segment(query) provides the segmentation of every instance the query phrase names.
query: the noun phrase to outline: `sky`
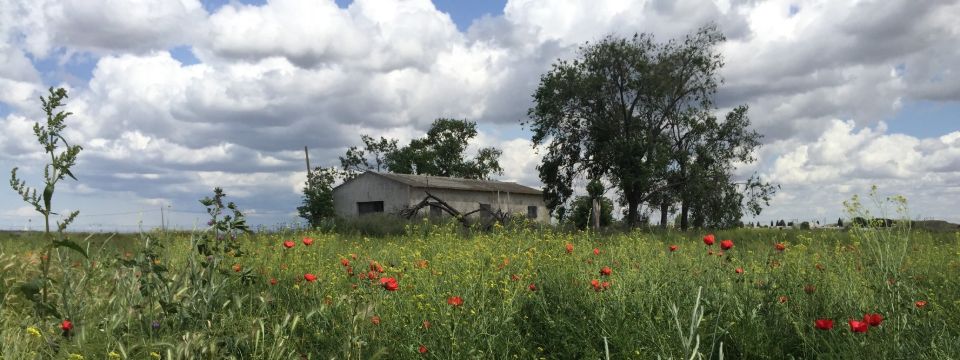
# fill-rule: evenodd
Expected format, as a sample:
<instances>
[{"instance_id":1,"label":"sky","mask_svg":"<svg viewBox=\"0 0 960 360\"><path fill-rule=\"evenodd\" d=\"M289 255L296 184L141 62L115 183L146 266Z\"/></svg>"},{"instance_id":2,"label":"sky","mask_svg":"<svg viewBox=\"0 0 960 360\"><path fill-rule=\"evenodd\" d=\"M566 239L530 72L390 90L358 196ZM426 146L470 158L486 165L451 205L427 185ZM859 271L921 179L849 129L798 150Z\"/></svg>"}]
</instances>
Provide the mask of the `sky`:
<instances>
[{"instance_id":1,"label":"sky","mask_svg":"<svg viewBox=\"0 0 960 360\"><path fill-rule=\"evenodd\" d=\"M877 185L881 194L901 194L909 198L911 218L960 219L960 132L960 1L855 1L477 0L257 0L0 0L0 171L16 167L31 186L41 183L43 155L32 134L33 123L43 120L39 99L49 86L67 88L69 95L66 139L85 147L73 172L80 181L63 181L54 197L54 211L81 210L74 230L133 230L158 226L162 215L172 226L189 228L206 221L198 200L219 186L246 212L251 223L275 226L298 222L295 212L305 178L303 148L308 145L313 165L333 166L347 147L359 144L359 133L408 140L422 135L436 117L476 120L481 131L471 147L496 146L503 150L504 173L498 179L539 187L536 169L541 152L531 147L529 131L521 127L540 76L560 59L575 59L579 45L605 37L649 33L661 41L679 38L708 23L717 24L728 40L716 49L723 55L722 84L715 100L721 112L746 103L753 126L764 138L755 163L738 166L737 177L757 175L782 187L768 208L756 219L763 222L778 219L832 222L843 215L842 202ZM39 228L43 219L9 189L0 192L0 229Z\"/></svg>"}]
</instances>

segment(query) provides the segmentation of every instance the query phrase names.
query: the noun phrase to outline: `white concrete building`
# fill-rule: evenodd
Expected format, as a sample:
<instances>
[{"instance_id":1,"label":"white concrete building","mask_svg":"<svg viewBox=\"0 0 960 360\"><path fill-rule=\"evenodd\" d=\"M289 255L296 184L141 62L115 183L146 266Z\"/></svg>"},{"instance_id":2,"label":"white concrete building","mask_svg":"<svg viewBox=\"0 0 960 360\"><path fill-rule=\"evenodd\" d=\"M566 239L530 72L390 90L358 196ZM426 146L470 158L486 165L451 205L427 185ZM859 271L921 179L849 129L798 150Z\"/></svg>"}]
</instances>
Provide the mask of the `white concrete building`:
<instances>
[{"instance_id":1,"label":"white concrete building","mask_svg":"<svg viewBox=\"0 0 960 360\"><path fill-rule=\"evenodd\" d=\"M518 214L537 221L548 223L550 218L540 190L510 182L417 175L383 173L368 171L334 188L333 195L335 211L338 216L347 217L362 215L370 213L398 213L400 210L414 206L423 200L429 192L464 214L482 208L487 208L494 212L501 210L507 213ZM424 216L449 216L439 208L429 206L419 212ZM480 218L481 213L474 213L470 217Z\"/></svg>"}]
</instances>

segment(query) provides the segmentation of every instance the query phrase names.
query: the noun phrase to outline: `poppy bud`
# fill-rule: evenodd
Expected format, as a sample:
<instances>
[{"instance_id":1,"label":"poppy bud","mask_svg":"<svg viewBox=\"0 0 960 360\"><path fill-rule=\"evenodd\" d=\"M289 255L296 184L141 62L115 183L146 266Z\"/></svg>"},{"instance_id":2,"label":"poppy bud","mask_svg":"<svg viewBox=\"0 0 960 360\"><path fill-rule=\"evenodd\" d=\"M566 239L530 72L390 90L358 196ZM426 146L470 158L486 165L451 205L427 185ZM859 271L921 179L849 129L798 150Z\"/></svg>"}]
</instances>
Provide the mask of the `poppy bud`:
<instances>
[{"instance_id":1,"label":"poppy bud","mask_svg":"<svg viewBox=\"0 0 960 360\"><path fill-rule=\"evenodd\" d=\"M869 324L867 322L863 322L850 319L852 320L848 320L848 323L851 329L851 331L858 333L865 333L867 332L869 328Z\"/></svg>"},{"instance_id":2,"label":"poppy bud","mask_svg":"<svg viewBox=\"0 0 960 360\"><path fill-rule=\"evenodd\" d=\"M708 246L712 246L715 242L715 237L713 234L709 234L703 237L703 242Z\"/></svg>"},{"instance_id":3,"label":"poppy bud","mask_svg":"<svg viewBox=\"0 0 960 360\"><path fill-rule=\"evenodd\" d=\"M721 242L721 249L723 250L727 250L731 249L734 245L733 241L731 240L724 240L722 241Z\"/></svg>"},{"instance_id":4,"label":"poppy bud","mask_svg":"<svg viewBox=\"0 0 960 360\"><path fill-rule=\"evenodd\" d=\"M817 329L824 330L831 330L833 327L833 320L831 319L818 319L816 320L815 321L815 326Z\"/></svg>"}]
</instances>

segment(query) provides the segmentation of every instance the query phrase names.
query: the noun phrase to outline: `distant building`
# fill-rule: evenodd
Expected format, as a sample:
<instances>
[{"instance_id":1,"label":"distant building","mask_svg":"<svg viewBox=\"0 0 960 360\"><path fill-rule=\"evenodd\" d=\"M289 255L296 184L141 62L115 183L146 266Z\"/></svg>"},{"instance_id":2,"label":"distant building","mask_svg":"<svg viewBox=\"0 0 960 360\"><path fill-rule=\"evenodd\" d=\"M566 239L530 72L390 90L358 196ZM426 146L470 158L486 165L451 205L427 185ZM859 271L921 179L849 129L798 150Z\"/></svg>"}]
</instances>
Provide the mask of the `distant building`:
<instances>
[{"instance_id":1,"label":"distant building","mask_svg":"<svg viewBox=\"0 0 960 360\"><path fill-rule=\"evenodd\" d=\"M549 222L550 218L541 191L536 189L510 182L417 175L384 173L368 171L333 188L334 209L337 215L343 217L350 217L374 213L397 213L406 208L412 207L421 202L429 192L462 213L484 208L494 212L500 210L506 213L517 214L539 222ZM450 216L437 207L428 206L420 211L421 216L444 217ZM486 215L479 213L469 215L478 219Z\"/></svg>"}]
</instances>

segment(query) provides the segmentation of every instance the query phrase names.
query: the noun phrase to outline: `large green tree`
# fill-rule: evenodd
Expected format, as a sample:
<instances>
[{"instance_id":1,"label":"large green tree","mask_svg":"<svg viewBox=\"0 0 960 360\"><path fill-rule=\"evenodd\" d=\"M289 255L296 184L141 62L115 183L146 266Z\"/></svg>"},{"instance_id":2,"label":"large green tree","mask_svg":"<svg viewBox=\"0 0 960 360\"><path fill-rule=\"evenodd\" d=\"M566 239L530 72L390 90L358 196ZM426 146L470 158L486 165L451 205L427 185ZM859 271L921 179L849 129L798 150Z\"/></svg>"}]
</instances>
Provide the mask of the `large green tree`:
<instances>
[{"instance_id":1,"label":"large green tree","mask_svg":"<svg viewBox=\"0 0 960 360\"><path fill-rule=\"evenodd\" d=\"M297 208L299 216L307 220L311 228L319 227L324 220L332 218L335 215L333 202L332 189L338 173L335 169L318 167L308 174L307 182L303 190L303 197L301 205Z\"/></svg>"},{"instance_id":2,"label":"large green tree","mask_svg":"<svg viewBox=\"0 0 960 360\"><path fill-rule=\"evenodd\" d=\"M634 225L640 220L639 207L645 203L668 210L677 201L688 206L705 194L697 172L715 171L729 174L735 161L750 160L749 155L758 144L758 135L747 130L746 107L736 108L726 119L744 120L728 126L711 115L716 111L712 99L721 81L717 73L724 63L715 47L725 39L715 26L707 26L681 39L658 44L651 35L641 34L628 38L607 37L594 44L589 43L580 48L578 59L571 61L560 60L542 77L534 96L535 105L528 112L533 144L547 149L539 169L548 206L553 209L567 202L573 194L573 181L578 178L604 179L618 190L621 203L627 208L625 221Z\"/></svg>"},{"instance_id":3,"label":"large green tree","mask_svg":"<svg viewBox=\"0 0 960 360\"><path fill-rule=\"evenodd\" d=\"M458 177L476 179L485 179L495 174L502 174L502 169L498 161L502 151L494 147L480 148L472 159L467 153L469 141L478 135L475 122L453 119L441 118L434 121L424 137L414 139L406 146L398 147L398 140L382 138L376 140L364 134L361 138L364 143L364 148L350 147L344 156L340 157L341 167L348 178L367 170L384 171L395 173Z\"/></svg>"},{"instance_id":4,"label":"large green tree","mask_svg":"<svg viewBox=\"0 0 960 360\"><path fill-rule=\"evenodd\" d=\"M364 134L360 136L363 143L363 149L356 146L351 146L343 156L339 157L344 176L350 178L368 170L377 171L383 171L387 170L387 156L398 151L398 140L394 139L389 139L382 137L376 139Z\"/></svg>"}]
</instances>

